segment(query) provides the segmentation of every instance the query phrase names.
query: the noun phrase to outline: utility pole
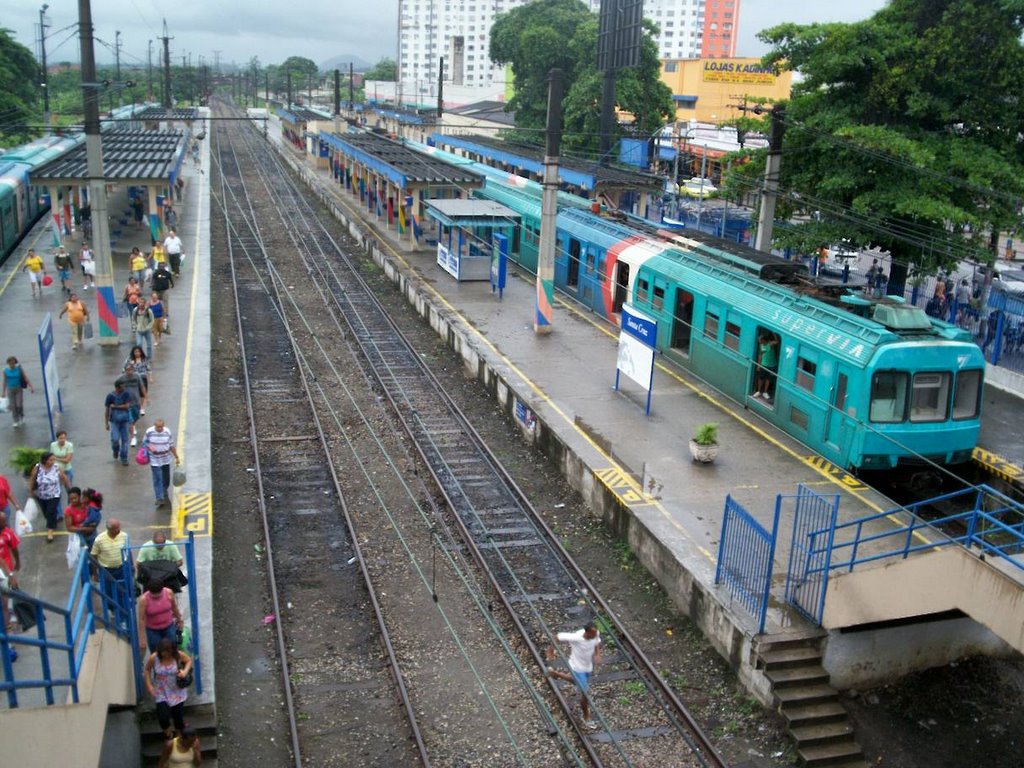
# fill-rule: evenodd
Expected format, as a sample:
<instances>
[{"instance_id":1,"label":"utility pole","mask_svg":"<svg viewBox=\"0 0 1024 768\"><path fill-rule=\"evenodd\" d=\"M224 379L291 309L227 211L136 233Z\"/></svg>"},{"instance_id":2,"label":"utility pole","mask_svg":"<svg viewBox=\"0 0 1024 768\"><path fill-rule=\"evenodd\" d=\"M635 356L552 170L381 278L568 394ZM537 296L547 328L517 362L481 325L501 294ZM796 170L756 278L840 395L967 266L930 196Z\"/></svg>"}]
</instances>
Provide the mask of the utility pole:
<instances>
[{"instance_id":1,"label":"utility pole","mask_svg":"<svg viewBox=\"0 0 1024 768\"><path fill-rule=\"evenodd\" d=\"M564 72L558 68L550 70L546 133L546 143L543 166L541 225L536 283L536 309L534 325L535 334L548 334L553 328L553 306L554 266L556 247L556 230L558 179L558 162L560 146L562 115L562 101L564 89Z\"/></svg>"},{"instance_id":2,"label":"utility pole","mask_svg":"<svg viewBox=\"0 0 1024 768\"><path fill-rule=\"evenodd\" d=\"M288 72L286 76L286 84L287 104L286 109L290 110L292 107L292 91L291 72Z\"/></svg>"},{"instance_id":3,"label":"utility pole","mask_svg":"<svg viewBox=\"0 0 1024 768\"><path fill-rule=\"evenodd\" d=\"M153 101L153 79L152 56L153 39L148 40L147 61L148 80L147 101Z\"/></svg>"},{"instance_id":4,"label":"utility pole","mask_svg":"<svg viewBox=\"0 0 1024 768\"><path fill-rule=\"evenodd\" d=\"M354 111L354 63L350 61L349 70L349 100L348 109L350 113Z\"/></svg>"},{"instance_id":5,"label":"utility pole","mask_svg":"<svg viewBox=\"0 0 1024 768\"><path fill-rule=\"evenodd\" d=\"M781 165L782 142L784 131L784 107L775 104L771 111L771 125L769 137L769 148L756 233L754 248L764 252L770 252L773 230L774 215L778 193L778 182Z\"/></svg>"},{"instance_id":6,"label":"utility pole","mask_svg":"<svg viewBox=\"0 0 1024 768\"><path fill-rule=\"evenodd\" d=\"M333 113L336 118L340 115L340 69L334 69L334 111Z\"/></svg>"},{"instance_id":7,"label":"utility pole","mask_svg":"<svg viewBox=\"0 0 1024 768\"><path fill-rule=\"evenodd\" d=\"M164 63L164 90L163 107L169 111L172 107L172 99L171 80L170 61L169 42L171 38L168 36L166 19L163 20L163 35L162 39L163 43Z\"/></svg>"},{"instance_id":8,"label":"utility pole","mask_svg":"<svg viewBox=\"0 0 1024 768\"><path fill-rule=\"evenodd\" d=\"M118 105L123 107L123 93L121 84L120 56L121 44L120 40L121 32L116 30L115 35L115 77L118 94Z\"/></svg>"},{"instance_id":9,"label":"utility pole","mask_svg":"<svg viewBox=\"0 0 1024 768\"><path fill-rule=\"evenodd\" d=\"M46 54L46 36L45 32L48 25L45 22L45 13L49 5L44 3L39 11L40 19L41 72L41 84L43 91L44 107L43 116L47 134L50 130L51 122L50 102L48 88L48 70Z\"/></svg>"},{"instance_id":10,"label":"utility pole","mask_svg":"<svg viewBox=\"0 0 1024 768\"><path fill-rule=\"evenodd\" d=\"M443 115L443 94L444 72L444 57L439 57L438 82L438 91L437 100L436 115L439 121Z\"/></svg>"},{"instance_id":11,"label":"utility pole","mask_svg":"<svg viewBox=\"0 0 1024 768\"><path fill-rule=\"evenodd\" d=\"M87 161L88 194L93 224L93 241L96 265L97 313L99 320L99 343L104 346L116 346L118 342L117 306L114 295L112 261L99 116L99 85L96 81L96 72L90 0L79 0L79 26L80 50Z\"/></svg>"}]
</instances>

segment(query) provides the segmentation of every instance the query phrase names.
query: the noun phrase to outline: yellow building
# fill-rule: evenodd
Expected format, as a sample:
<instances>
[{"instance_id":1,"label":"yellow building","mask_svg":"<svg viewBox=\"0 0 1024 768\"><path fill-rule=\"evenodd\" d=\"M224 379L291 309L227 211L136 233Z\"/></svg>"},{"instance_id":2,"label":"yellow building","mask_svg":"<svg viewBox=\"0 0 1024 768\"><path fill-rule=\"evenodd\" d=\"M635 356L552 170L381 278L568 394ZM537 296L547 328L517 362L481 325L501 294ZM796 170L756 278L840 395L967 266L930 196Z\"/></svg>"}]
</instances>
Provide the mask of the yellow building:
<instances>
[{"instance_id":1,"label":"yellow building","mask_svg":"<svg viewBox=\"0 0 1024 768\"><path fill-rule=\"evenodd\" d=\"M668 59L662 61L661 81L671 89L677 109L676 120L696 120L703 123L718 123L741 116L736 107L745 97L766 98L775 101L789 98L793 72L784 72L778 76L763 68L758 58L717 58L713 59Z\"/></svg>"}]
</instances>

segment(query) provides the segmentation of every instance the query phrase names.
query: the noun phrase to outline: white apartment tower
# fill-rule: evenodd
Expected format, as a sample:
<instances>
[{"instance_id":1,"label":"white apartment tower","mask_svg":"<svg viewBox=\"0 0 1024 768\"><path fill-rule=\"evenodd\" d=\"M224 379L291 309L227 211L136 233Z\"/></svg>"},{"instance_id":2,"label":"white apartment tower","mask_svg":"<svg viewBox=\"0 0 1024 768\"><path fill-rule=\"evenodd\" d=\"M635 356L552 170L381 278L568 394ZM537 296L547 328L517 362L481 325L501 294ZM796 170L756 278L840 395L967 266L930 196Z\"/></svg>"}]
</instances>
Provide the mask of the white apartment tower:
<instances>
[{"instance_id":1,"label":"white apartment tower","mask_svg":"<svg viewBox=\"0 0 1024 768\"><path fill-rule=\"evenodd\" d=\"M504 70L494 65L488 57L490 30L498 14L522 5L529 0L399 0L399 62L404 100L428 99L436 94L437 73L440 56L445 58L445 84L479 91L483 94L500 92L504 84ZM733 56L740 0L644 0L644 15L654 21L661 29L658 40L659 56L664 59ZM595 13L600 7L600 0L585 0Z\"/></svg>"}]
</instances>

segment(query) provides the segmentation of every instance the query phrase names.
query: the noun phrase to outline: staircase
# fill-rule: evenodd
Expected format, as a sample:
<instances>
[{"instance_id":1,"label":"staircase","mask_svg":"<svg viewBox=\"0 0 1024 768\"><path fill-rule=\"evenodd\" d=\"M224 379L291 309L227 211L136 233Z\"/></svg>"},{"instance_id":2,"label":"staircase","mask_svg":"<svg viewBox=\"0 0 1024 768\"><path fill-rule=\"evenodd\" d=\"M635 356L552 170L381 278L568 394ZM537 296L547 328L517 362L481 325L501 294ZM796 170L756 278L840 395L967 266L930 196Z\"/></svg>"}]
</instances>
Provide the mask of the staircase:
<instances>
[{"instance_id":1,"label":"staircase","mask_svg":"<svg viewBox=\"0 0 1024 768\"><path fill-rule=\"evenodd\" d=\"M822 634L761 641L756 647L757 667L763 670L772 685L773 694L797 747L797 752L803 764L811 768L868 768L855 737L847 712L840 702L838 692L830 686L828 675L822 665L821 642Z\"/></svg>"},{"instance_id":2,"label":"staircase","mask_svg":"<svg viewBox=\"0 0 1024 768\"><path fill-rule=\"evenodd\" d=\"M186 705L184 716L186 724L196 729L199 737L203 768L217 768L217 729L215 708L210 704L201 704L194 706ZM138 713L142 753L141 765L144 767L157 765L165 743L163 734L152 708Z\"/></svg>"}]
</instances>

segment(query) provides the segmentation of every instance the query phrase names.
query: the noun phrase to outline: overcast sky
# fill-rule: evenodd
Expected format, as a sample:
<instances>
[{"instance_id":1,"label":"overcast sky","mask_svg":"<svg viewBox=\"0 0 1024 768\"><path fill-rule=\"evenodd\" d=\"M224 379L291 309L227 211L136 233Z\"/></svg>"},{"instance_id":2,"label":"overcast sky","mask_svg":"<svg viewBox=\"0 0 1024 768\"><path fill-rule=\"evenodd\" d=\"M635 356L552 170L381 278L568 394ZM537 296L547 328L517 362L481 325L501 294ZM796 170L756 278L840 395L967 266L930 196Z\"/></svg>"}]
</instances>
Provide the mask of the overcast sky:
<instances>
[{"instance_id":1,"label":"overcast sky","mask_svg":"<svg viewBox=\"0 0 1024 768\"><path fill-rule=\"evenodd\" d=\"M338 55L357 55L371 64L383 56L395 57L397 0L302 0L290 3L262 2L258 0L175 0L166 3L153 0L92 0L97 60L101 63L110 62L117 29L121 31L122 63L146 63L148 42L163 35L163 22L166 17L173 61L180 64L181 56L190 54L194 66L201 56L211 65L219 49L221 62L246 63L254 55L264 64L278 64L293 54L309 58L319 64ZM766 50L754 37L759 30L782 22L851 21L865 18L884 5L885 0L850 0L824 3L811 0L741 0L738 55L761 56ZM78 0L49 0L47 50L49 62L79 61L79 45L76 30ZM40 3L12 0L6 4L0 25L14 31L17 40L36 52Z\"/></svg>"}]
</instances>

